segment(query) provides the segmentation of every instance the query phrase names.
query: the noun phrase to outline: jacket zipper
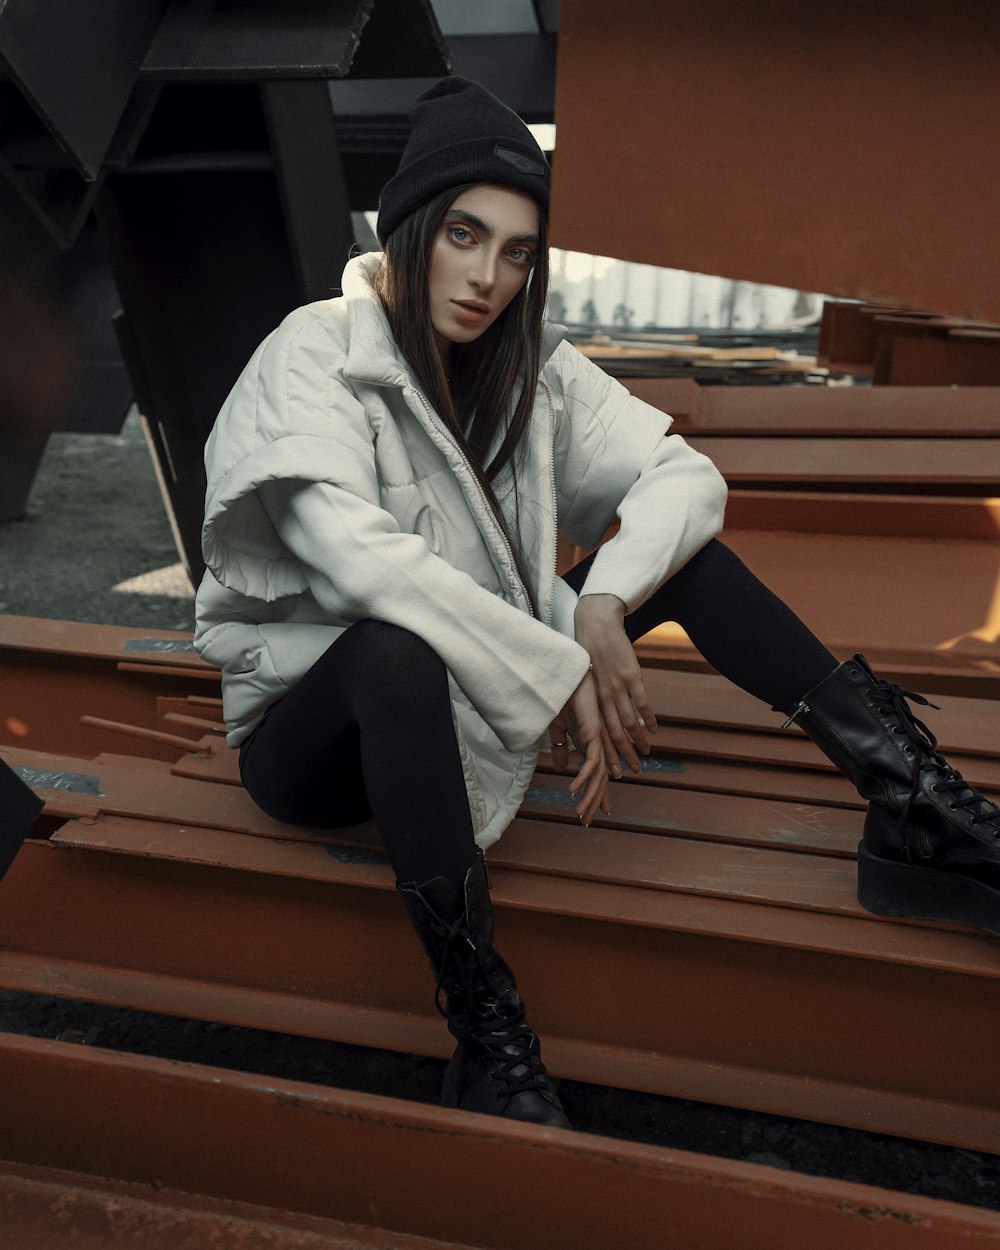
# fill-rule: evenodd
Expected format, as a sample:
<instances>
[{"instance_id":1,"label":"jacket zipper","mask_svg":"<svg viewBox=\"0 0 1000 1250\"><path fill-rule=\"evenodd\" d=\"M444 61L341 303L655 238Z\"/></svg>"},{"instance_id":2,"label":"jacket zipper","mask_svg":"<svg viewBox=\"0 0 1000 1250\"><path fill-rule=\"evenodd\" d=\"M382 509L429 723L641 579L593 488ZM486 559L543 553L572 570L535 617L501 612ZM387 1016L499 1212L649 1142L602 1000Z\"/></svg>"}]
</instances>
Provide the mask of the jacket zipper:
<instances>
[{"instance_id":1,"label":"jacket zipper","mask_svg":"<svg viewBox=\"0 0 1000 1250\"><path fill-rule=\"evenodd\" d=\"M487 498L472 469L466 456L448 432L439 423L436 413L420 391L413 387L413 392L419 399L422 406L435 430L444 438L458 455L467 468L469 479L474 486L481 500L484 515L488 517L493 528L495 536L499 538L508 555L513 579L521 592L529 614L535 616L531 603L531 598L517 572L517 565L512 547L507 537L497 523ZM554 470L553 468L553 496L555 491Z\"/></svg>"},{"instance_id":2,"label":"jacket zipper","mask_svg":"<svg viewBox=\"0 0 1000 1250\"><path fill-rule=\"evenodd\" d=\"M550 601L549 619L546 623L551 626L554 613L555 579L558 575L557 571L558 563L558 508L556 479L554 466L555 452L555 426L551 398L546 390L546 398L549 420L549 471L551 486L553 530L552 555L552 579L553 591Z\"/></svg>"}]
</instances>

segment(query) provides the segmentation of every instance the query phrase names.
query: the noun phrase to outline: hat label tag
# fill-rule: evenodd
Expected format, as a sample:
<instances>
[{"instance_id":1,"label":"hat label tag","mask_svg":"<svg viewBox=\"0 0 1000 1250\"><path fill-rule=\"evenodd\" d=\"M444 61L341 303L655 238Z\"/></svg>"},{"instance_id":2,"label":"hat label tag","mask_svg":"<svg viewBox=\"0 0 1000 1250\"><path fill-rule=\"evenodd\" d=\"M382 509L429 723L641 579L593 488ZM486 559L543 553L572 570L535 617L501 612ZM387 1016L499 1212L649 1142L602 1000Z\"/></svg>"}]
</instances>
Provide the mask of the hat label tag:
<instances>
[{"instance_id":1,"label":"hat label tag","mask_svg":"<svg viewBox=\"0 0 1000 1250\"><path fill-rule=\"evenodd\" d=\"M545 171L543 167L533 160L516 151L500 146L494 146L495 155L509 164L522 173L544 175Z\"/></svg>"}]
</instances>

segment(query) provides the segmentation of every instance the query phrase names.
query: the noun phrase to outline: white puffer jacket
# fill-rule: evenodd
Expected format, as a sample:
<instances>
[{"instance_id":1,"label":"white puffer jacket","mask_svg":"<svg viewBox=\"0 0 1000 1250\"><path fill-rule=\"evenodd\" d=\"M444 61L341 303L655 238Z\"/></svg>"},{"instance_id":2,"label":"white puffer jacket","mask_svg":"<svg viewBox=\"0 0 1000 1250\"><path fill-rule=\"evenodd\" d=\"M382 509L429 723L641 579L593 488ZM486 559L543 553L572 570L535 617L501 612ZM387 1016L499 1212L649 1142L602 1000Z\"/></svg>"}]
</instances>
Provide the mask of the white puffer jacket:
<instances>
[{"instance_id":1,"label":"white puffer jacket","mask_svg":"<svg viewBox=\"0 0 1000 1250\"><path fill-rule=\"evenodd\" d=\"M545 358L518 478L516 524L541 619L533 617L510 550L467 463L401 358L368 277L380 257L370 254L351 261L343 277L343 296L297 309L263 342L232 389L206 447L208 483L203 545L208 570L198 593L195 644L204 658L222 669L225 714L233 747L245 739L269 705L282 697L351 623L367 617L404 626L428 642L448 666L455 719L478 842L485 848L499 837L519 806L534 768L541 738L588 668L588 655L573 639L574 594L555 574L556 528L582 547L595 547L618 513L620 532L598 552L583 593L612 593L634 609L721 529L726 488L714 466L677 436L664 436L671 419L637 399L566 343L558 326L546 327ZM512 531L515 512L509 475L495 486Z\"/></svg>"}]
</instances>

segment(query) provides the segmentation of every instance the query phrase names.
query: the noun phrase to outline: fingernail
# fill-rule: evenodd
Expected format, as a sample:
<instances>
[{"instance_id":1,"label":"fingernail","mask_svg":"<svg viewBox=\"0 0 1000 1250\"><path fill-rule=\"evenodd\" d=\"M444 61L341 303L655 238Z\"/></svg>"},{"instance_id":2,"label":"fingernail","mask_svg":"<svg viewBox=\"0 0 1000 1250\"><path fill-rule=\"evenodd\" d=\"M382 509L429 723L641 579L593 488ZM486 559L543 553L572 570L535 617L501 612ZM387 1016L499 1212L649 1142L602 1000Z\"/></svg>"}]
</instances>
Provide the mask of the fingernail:
<instances>
[{"instance_id":1,"label":"fingernail","mask_svg":"<svg viewBox=\"0 0 1000 1250\"><path fill-rule=\"evenodd\" d=\"M613 772L613 776L617 779L621 779L622 775L622 772L620 768L616 768Z\"/></svg>"}]
</instances>

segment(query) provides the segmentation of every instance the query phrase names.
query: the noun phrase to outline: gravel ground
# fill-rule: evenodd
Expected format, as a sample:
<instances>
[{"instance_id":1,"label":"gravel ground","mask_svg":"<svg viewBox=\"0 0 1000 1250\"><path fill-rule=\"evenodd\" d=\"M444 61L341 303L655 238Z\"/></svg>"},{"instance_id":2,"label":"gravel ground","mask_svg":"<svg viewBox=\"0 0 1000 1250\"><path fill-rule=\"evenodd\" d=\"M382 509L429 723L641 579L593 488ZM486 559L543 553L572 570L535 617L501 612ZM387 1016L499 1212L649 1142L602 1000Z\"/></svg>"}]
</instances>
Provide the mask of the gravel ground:
<instances>
[{"instance_id":1,"label":"gravel ground","mask_svg":"<svg viewBox=\"0 0 1000 1250\"><path fill-rule=\"evenodd\" d=\"M193 593L180 566L139 422L131 415L119 436L56 434L51 440L22 521L0 525L0 612L141 627L189 630L193 625ZM561 1088L568 1111L579 1129L867 1183L1000 1210L1000 1157L679 1100L565 1082ZM432 1060L119 1009L0 991L0 1027L10 1031L208 1063L433 1102L443 1066ZM985 1052L962 1061L994 1063L994 1054Z\"/></svg>"},{"instance_id":2,"label":"gravel ground","mask_svg":"<svg viewBox=\"0 0 1000 1250\"><path fill-rule=\"evenodd\" d=\"M0 613L142 627L193 630L193 595L177 553L138 416L132 411L119 435L79 435L60 433L52 435L30 494L25 519L0 525ZM132 588L115 589L127 582Z\"/></svg>"}]
</instances>

